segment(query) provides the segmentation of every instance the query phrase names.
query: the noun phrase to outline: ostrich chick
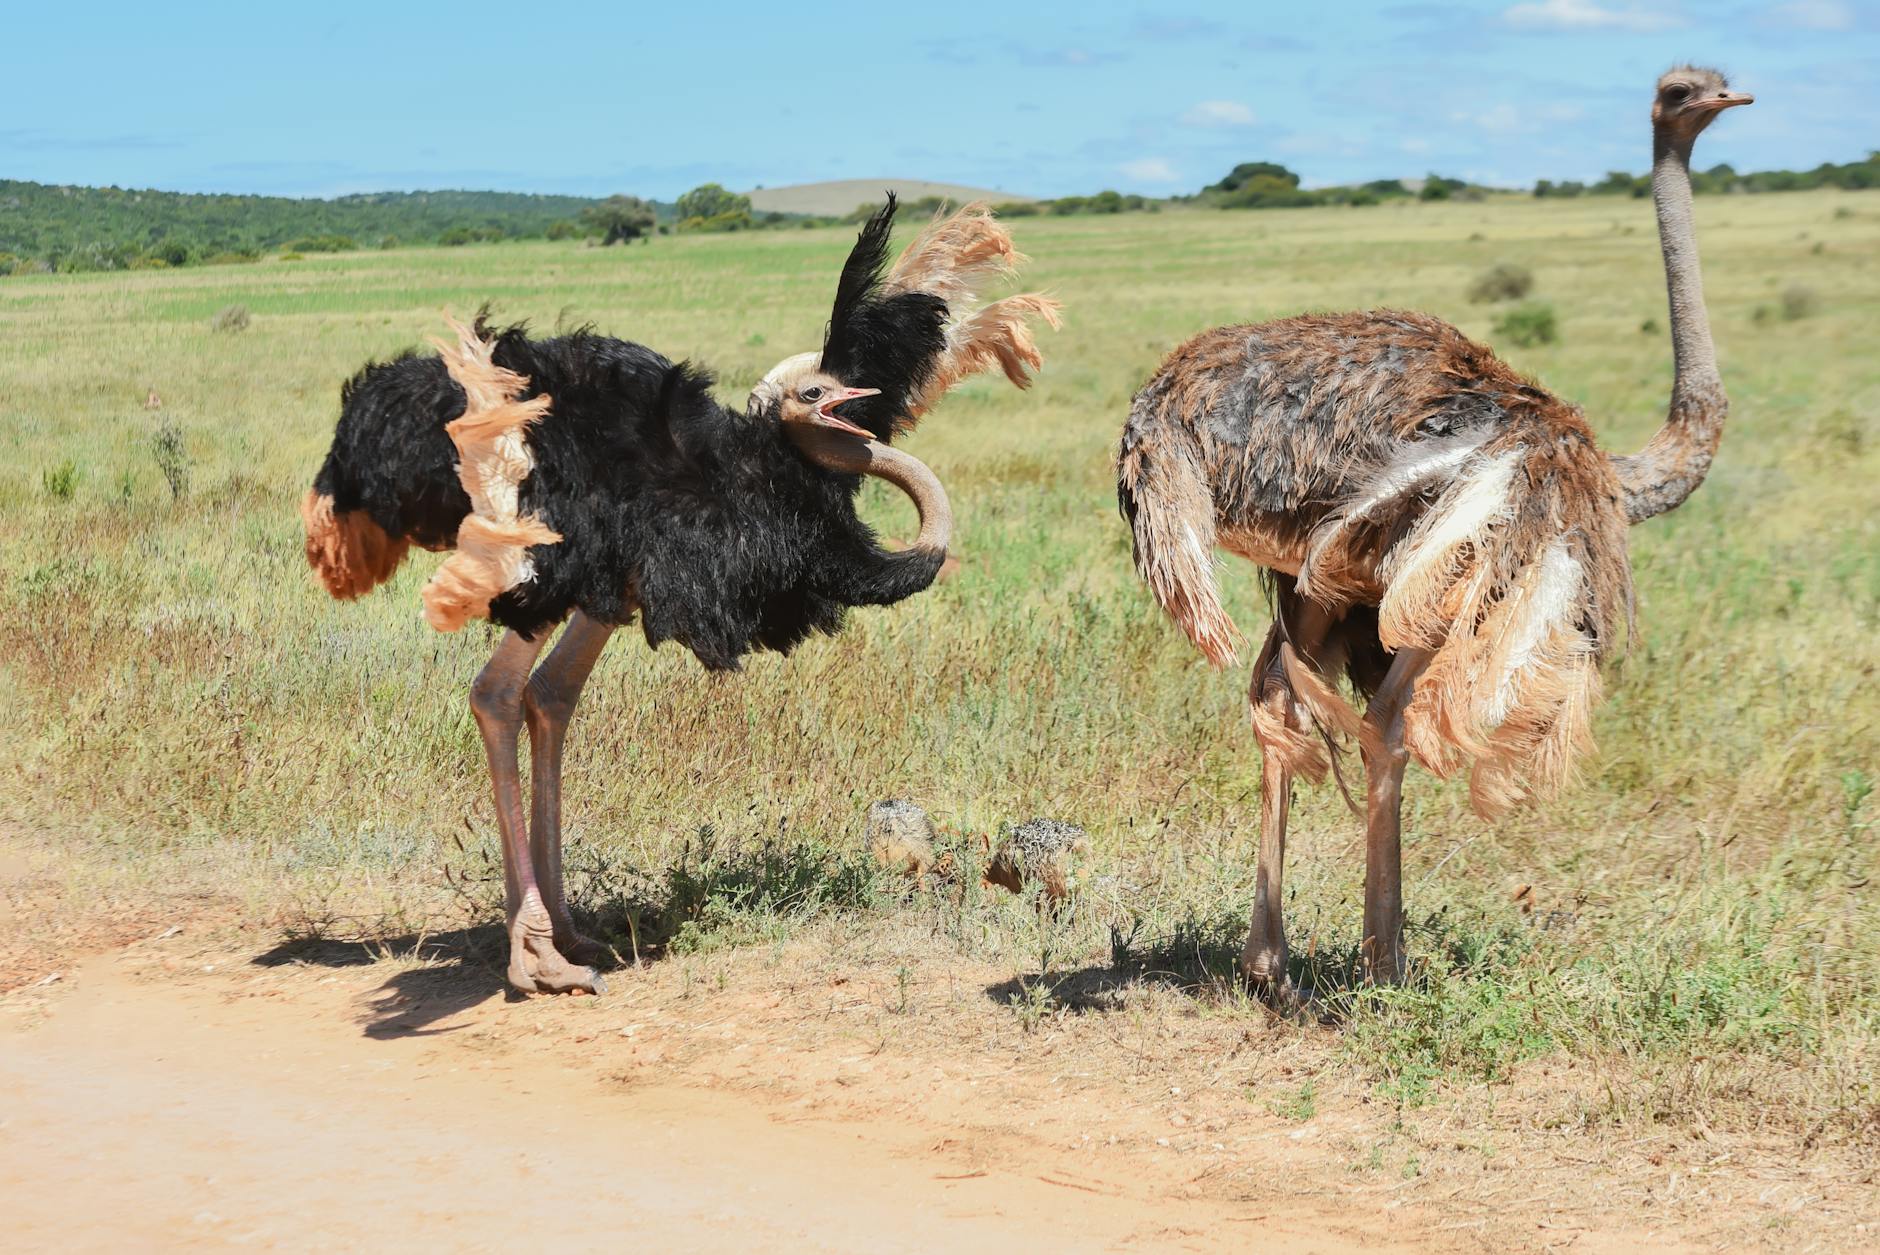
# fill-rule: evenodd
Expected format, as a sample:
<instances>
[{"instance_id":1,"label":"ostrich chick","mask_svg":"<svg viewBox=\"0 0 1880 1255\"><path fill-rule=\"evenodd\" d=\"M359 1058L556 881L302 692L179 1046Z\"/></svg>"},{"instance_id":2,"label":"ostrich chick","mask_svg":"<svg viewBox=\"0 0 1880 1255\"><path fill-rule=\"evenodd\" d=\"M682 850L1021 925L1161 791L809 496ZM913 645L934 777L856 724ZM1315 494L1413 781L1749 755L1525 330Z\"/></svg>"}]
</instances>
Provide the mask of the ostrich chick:
<instances>
[{"instance_id":1,"label":"ostrich chick","mask_svg":"<svg viewBox=\"0 0 1880 1255\"><path fill-rule=\"evenodd\" d=\"M913 803L899 799L885 799L871 804L866 817L866 846L878 865L884 869L912 878L922 877L935 867L936 859L934 848L935 832L931 819L923 809Z\"/></svg>"},{"instance_id":2,"label":"ostrich chick","mask_svg":"<svg viewBox=\"0 0 1880 1255\"><path fill-rule=\"evenodd\" d=\"M984 872L984 882L1003 887L1014 893L1022 893L1028 881L1036 881L1041 885L1043 901L1056 908L1068 899L1071 888L1071 866L1075 857L1089 852L1087 831L1075 825L1041 816L1012 828L992 856Z\"/></svg>"}]
</instances>

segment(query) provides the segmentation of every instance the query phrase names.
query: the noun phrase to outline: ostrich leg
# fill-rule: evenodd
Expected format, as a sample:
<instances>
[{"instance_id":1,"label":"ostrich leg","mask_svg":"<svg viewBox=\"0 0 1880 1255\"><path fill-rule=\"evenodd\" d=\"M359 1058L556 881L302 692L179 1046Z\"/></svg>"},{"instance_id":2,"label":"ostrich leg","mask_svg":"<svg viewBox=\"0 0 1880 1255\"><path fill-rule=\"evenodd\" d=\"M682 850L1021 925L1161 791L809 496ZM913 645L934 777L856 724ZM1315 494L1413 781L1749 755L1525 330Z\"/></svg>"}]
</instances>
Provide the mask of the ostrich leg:
<instances>
[{"instance_id":1,"label":"ostrich leg","mask_svg":"<svg viewBox=\"0 0 1880 1255\"><path fill-rule=\"evenodd\" d=\"M591 968L573 966L555 949L553 921L545 905L534 870L521 805L517 758L518 738L523 722L523 696L530 668L542 647L542 640L531 641L512 631L506 633L492 658L471 686L471 706L485 745L504 853L507 919L510 953L507 977L510 985L523 992L563 992L580 989L601 993L605 985Z\"/></svg>"},{"instance_id":2,"label":"ostrich leg","mask_svg":"<svg viewBox=\"0 0 1880 1255\"><path fill-rule=\"evenodd\" d=\"M1367 775L1366 854L1364 924L1361 951L1367 981L1398 983L1406 975L1402 942L1403 920L1400 843L1402 782L1407 758L1403 740L1403 718L1417 679L1431 658L1430 650L1405 650L1396 654L1384 681L1372 698L1360 726L1360 744Z\"/></svg>"},{"instance_id":3,"label":"ostrich leg","mask_svg":"<svg viewBox=\"0 0 1880 1255\"><path fill-rule=\"evenodd\" d=\"M1250 931L1241 956L1242 975L1277 1008L1297 1007L1304 999L1288 977L1282 898L1284 857L1294 760L1291 746L1263 731L1263 719L1255 718L1255 734L1262 746L1261 838ZM1284 651L1293 650L1298 657L1312 659L1335 620L1317 604L1281 594L1278 614L1257 662L1249 694L1250 704L1264 713L1266 726L1287 728L1302 735L1311 735L1300 719L1292 686L1287 676Z\"/></svg>"},{"instance_id":4,"label":"ostrich leg","mask_svg":"<svg viewBox=\"0 0 1880 1255\"><path fill-rule=\"evenodd\" d=\"M530 834L530 854L542 896L551 920L556 950L578 964L596 965L612 957L607 947L576 932L565 894L560 822L562 755L568 725L586 681L615 629L576 611L554 648L529 679L523 693L523 707L530 738L532 776Z\"/></svg>"}]
</instances>

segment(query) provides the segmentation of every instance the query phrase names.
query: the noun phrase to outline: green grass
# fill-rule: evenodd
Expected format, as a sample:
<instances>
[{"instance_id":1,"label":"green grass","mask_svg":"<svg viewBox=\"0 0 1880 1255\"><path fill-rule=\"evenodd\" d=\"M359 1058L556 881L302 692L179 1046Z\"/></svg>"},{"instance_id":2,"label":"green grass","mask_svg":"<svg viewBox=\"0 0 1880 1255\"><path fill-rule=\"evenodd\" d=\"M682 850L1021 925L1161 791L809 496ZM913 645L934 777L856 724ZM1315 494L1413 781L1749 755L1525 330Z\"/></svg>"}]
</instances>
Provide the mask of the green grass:
<instances>
[{"instance_id":1,"label":"green grass","mask_svg":"<svg viewBox=\"0 0 1880 1255\"><path fill-rule=\"evenodd\" d=\"M1468 301L1472 280L1494 264L1526 267L1557 320L1557 341L1503 352L1584 409L1610 448L1635 448L1661 420L1671 375L1656 238L1643 201L1506 199L1477 204L1021 220L1033 281L1067 303L1044 376L1028 395L982 379L953 396L910 443L950 487L964 574L899 608L858 614L846 634L720 680L625 633L601 664L572 736L567 785L571 842L597 860L582 887L651 939L691 948L770 942L809 919L932 912L938 941L1026 975L1019 1012L1051 1014L1055 973L1125 957L1175 969L1210 1014L1260 1016L1224 981L1251 892L1259 773L1238 676L1208 671L1134 579L1113 496L1111 449L1131 394L1170 347L1208 326L1312 310L1385 305L1429 310L1486 339L1498 309ZM1346 982L1358 924L1359 829L1332 789L1301 793L1290 854L1291 932L1302 962L1335 994L1341 1057L1405 1105L1508 1079L1531 1060L1564 1056L1601 1072L1585 1120L1733 1123L1860 1140L1880 1139L1880 913L1873 823L1879 590L1880 194L1822 193L1703 200L1698 207L1712 314L1735 414L1712 479L1686 507L1633 535L1644 639L1612 674L1595 757L1578 788L1491 828L1470 817L1463 788L1412 773L1405 812L1413 981L1403 990L1356 992ZM305 573L295 509L331 434L339 380L487 301L544 329L583 322L716 367L732 400L775 360L816 342L848 231L685 237L609 251L565 243L323 256L244 267L0 279L0 727L9 747L0 821L56 840L73 857L151 869L214 866L224 888L258 904L387 902L420 915L447 894L435 871L486 872L492 825L465 687L492 644L482 630L440 637L417 617L426 556L361 605L330 603ZM965 838L1041 812L1084 823L1095 839L1093 906L1060 925L1015 902L899 898L857 867L861 811L873 798L915 797ZM1236 567L1231 609L1250 633L1265 621L1254 581ZM891 534L912 530L903 502L871 486L865 505ZM215 332L216 312L240 304L252 315L241 335ZM1756 318L1805 289L1807 317Z\"/></svg>"}]
</instances>

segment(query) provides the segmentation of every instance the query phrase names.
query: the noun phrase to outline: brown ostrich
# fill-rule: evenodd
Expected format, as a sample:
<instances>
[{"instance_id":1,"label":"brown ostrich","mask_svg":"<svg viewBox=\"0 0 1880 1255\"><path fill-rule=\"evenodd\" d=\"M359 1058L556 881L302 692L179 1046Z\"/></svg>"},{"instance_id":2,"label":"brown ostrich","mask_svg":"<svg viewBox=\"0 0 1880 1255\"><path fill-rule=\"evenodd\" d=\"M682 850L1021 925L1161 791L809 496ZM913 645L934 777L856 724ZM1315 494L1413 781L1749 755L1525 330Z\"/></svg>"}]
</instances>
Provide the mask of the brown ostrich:
<instances>
[{"instance_id":1,"label":"brown ostrich","mask_svg":"<svg viewBox=\"0 0 1880 1255\"><path fill-rule=\"evenodd\" d=\"M1163 606L1214 664L1233 665L1239 638L1220 601L1211 552L1215 545L1264 567L1276 612L1248 691L1254 731L1263 753L1262 834L1250 933L1241 960L1244 976L1276 1003L1293 1003L1280 896L1291 778L1324 779L1335 733L1356 738L1367 777L1363 961L1367 980L1403 978L1399 803L1407 756L1443 776L1469 764L1473 806L1484 818L1559 787L1590 742L1589 719L1600 690L1599 665L1633 617L1626 527L1679 506L1706 476L1728 411L1705 311L1693 225L1689 159L1694 140L1723 109L1752 102L1715 71L1683 65L1660 78L1653 106L1653 191L1666 273L1676 373L1667 422L1637 455L1602 454L1580 409L1537 386L1448 324L1423 314L1386 311L1307 316L1213 329L1180 346L1136 397L1120 443L1119 502L1133 530L1136 566ZM1360 717L1335 691L1340 670L1366 705Z\"/></svg>"}]
</instances>

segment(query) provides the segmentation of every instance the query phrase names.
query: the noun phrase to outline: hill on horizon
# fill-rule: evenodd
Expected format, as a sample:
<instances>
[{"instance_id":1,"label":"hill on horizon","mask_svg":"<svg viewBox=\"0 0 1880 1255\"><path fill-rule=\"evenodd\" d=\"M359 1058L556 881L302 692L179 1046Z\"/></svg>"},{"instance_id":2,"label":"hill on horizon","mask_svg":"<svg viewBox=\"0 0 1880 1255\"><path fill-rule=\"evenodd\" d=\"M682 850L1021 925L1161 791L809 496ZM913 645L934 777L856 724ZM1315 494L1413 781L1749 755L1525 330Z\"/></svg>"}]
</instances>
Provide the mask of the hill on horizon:
<instances>
[{"instance_id":1,"label":"hill on horizon","mask_svg":"<svg viewBox=\"0 0 1880 1255\"><path fill-rule=\"evenodd\" d=\"M1038 198L1013 192L917 179L897 178L872 178L822 181L770 188L756 188L745 192L757 212L828 216L847 215L864 203L878 203L889 189L894 191L904 203L935 196L959 203L982 199L993 203L1029 202Z\"/></svg>"}]
</instances>

